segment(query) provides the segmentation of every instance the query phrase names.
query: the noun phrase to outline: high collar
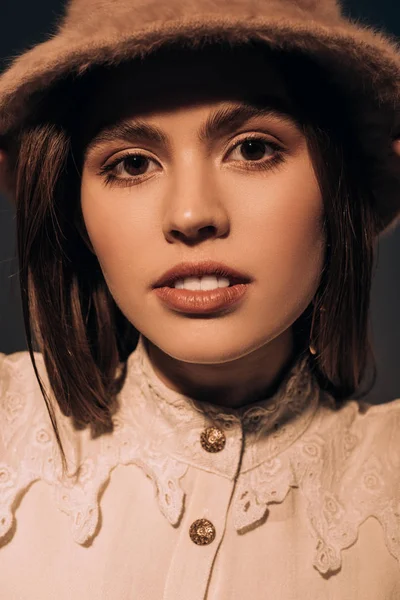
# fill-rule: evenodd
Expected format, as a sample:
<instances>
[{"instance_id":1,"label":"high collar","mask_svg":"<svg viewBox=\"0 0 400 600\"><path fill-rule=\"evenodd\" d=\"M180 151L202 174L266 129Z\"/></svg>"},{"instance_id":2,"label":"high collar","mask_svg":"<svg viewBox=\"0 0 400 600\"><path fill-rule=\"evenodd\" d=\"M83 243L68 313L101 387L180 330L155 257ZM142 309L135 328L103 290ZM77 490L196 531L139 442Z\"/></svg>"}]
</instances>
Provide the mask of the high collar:
<instances>
[{"instance_id":1,"label":"high collar","mask_svg":"<svg viewBox=\"0 0 400 600\"><path fill-rule=\"evenodd\" d=\"M158 451L187 464L208 470L232 479L237 473L237 452L242 453L240 472L245 472L274 457L290 446L305 432L317 410L319 402L319 389L308 367L307 357L303 357L292 364L273 396L246 405L240 408L231 408L193 399L170 388L156 374L150 359L145 338L140 334L137 346L128 359L127 377L121 396L121 410L128 408L135 422L157 446ZM218 427L226 438L226 451L215 453L205 452L200 443L201 434L207 427ZM137 392L140 387L140 400Z\"/></svg>"}]
</instances>

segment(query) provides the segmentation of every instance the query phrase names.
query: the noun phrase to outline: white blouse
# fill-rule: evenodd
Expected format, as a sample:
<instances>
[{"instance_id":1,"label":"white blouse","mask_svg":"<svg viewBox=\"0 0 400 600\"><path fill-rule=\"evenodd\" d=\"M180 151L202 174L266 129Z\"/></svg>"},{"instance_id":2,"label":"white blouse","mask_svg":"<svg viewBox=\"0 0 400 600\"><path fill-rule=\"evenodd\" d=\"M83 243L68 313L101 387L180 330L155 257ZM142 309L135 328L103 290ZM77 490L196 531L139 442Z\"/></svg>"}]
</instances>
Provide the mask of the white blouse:
<instances>
[{"instance_id":1,"label":"white blouse","mask_svg":"<svg viewBox=\"0 0 400 600\"><path fill-rule=\"evenodd\" d=\"M291 369L274 396L236 410L194 400L169 388L154 374L143 336L128 360L128 374L113 417L114 431L91 438L90 429L76 430L70 418L63 415L53 397L52 401L71 473L77 466L78 477L62 477L60 455L49 416L27 352L0 356L0 598L6 600L359 600L399 600L400 591L400 399L374 406L350 399L337 409L330 395L322 393L301 360ZM42 356L34 354L46 389L50 390Z\"/></svg>"}]
</instances>

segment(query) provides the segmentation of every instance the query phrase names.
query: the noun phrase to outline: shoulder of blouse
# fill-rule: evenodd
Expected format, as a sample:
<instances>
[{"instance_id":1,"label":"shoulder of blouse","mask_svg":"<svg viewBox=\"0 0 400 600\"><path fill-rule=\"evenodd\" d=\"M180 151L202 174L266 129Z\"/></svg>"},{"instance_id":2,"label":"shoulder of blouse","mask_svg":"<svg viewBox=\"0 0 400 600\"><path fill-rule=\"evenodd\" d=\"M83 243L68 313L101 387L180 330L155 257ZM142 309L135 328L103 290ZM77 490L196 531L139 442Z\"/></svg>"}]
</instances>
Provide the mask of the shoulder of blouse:
<instances>
[{"instance_id":1,"label":"shoulder of blouse","mask_svg":"<svg viewBox=\"0 0 400 600\"><path fill-rule=\"evenodd\" d=\"M50 427L51 423L48 413L35 373L29 352L24 350L10 354L0 353L0 463L5 467L5 463L16 455L20 458L31 441L37 424L41 427L47 416ZM42 355L35 351L35 360L40 378L48 390L48 379ZM0 492L5 483L5 473L0 471Z\"/></svg>"}]
</instances>

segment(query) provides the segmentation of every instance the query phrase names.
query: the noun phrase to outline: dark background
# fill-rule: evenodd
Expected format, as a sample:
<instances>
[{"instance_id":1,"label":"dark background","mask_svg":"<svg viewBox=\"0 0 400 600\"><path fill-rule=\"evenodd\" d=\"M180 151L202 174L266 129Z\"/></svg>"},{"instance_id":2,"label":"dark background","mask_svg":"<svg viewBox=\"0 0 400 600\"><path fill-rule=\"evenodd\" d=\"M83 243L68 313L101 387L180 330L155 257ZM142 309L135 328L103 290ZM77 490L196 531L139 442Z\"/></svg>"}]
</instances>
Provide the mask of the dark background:
<instances>
[{"instance_id":1,"label":"dark background","mask_svg":"<svg viewBox=\"0 0 400 600\"><path fill-rule=\"evenodd\" d=\"M378 378L375 386L366 399L374 403L386 402L400 397L400 259L400 227L394 233L380 241L377 259L377 267L373 279L371 318L373 341L378 371ZM52 29L58 15L62 13L64 1L58 0L42 0L35 2L28 0L0 0L0 72L6 67L5 60L19 54L33 45L45 40ZM26 349L25 337L20 303L17 270L14 213L8 202L0 196L0 352L10 353ZM356 18L362 23L374 25L400 38L400 3L393 0L344 0L342 4L345 14Z\"/></svg>"}]
</instances>

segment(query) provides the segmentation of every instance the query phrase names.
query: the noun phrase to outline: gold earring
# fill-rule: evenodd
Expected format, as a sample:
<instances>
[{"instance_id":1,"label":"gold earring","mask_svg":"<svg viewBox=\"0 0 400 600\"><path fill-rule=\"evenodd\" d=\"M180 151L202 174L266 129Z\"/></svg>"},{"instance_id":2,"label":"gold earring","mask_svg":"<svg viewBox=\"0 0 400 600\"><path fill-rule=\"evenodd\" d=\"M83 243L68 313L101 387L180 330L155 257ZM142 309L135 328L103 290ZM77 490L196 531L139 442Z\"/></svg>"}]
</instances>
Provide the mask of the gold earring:
<instances>
[{"instance_id":1,"label":"gold earring","mask_svg":"<svg viewBox=\"0 0 400 600\"><path fill-rule=\"evenodd\" d=\"M313 346L310 342L309 349L310 353L315 356L317 354L317 350L316 350L315 346ZM326 310L322 305L319 309L320 312L326 312ZM313 331L313 327L314 321L313 319L312 329ZM310 339L311 339L312 332L311 330Z\"/></svg>"}]
</instances>

